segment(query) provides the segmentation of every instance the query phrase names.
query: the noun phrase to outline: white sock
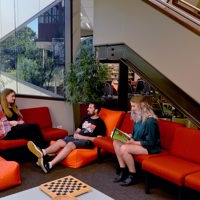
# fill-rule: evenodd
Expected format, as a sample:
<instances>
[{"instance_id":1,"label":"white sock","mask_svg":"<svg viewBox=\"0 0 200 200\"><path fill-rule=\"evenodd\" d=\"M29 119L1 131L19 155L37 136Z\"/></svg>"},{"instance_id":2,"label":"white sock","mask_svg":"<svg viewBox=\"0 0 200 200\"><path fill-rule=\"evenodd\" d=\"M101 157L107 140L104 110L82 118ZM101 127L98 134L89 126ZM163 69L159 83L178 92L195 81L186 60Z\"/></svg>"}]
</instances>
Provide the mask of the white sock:
<instances>
[{"instance_id":1,"label":"white sock","mask_svg":"<svg viewBox=\"0 0 200 200\"><path fill-rule=\"evenodd\" d=\"M45 157L46 153L45 149L42 149L42 152Z\"/></svg>"},{"instance_id":2,"label":"white sock","mask_svg":"<svg viewBox=\"0 0 200 200\"><path fill-rule=\"evenodd\" d=\"M47 162L49 163L49 167L51 170L52 167L52 163L51 162Z\"/></svg>"}]
</instances>

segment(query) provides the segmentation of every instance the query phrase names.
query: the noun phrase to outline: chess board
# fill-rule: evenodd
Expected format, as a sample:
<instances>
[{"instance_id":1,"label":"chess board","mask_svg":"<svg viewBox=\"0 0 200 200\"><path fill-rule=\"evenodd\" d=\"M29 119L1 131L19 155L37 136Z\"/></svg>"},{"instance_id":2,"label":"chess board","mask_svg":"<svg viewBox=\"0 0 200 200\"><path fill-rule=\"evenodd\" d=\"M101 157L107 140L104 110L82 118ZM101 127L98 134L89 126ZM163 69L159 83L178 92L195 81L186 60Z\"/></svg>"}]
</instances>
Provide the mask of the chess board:
<instances>
[{"instance_id":1,"label":"chess board","mask_svg":"<svg viewBox=\"0 0 200 200\"><path fill-rule=\"evenodd\" d=\"M59 179L58 179L42 184L39 187L40 189L51 197L62 196L75 197L84 193L88 192L92 190L92 187L90 186L70 175L67 176Z\"/></svg>"}]
</instances>

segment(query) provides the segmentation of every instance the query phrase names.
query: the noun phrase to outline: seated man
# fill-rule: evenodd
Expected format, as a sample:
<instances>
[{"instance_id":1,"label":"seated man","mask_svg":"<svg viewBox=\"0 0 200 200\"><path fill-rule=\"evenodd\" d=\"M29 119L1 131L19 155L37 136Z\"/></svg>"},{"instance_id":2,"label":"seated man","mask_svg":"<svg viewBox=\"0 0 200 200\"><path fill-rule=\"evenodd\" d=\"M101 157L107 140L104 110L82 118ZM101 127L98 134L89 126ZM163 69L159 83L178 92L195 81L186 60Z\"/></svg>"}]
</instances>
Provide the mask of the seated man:
<instances>
[{"instance_id":1,"label":"seated man","mask_svg":"<svg viewBox=\"0 0 200 200\"><path fill-rule=\"evenodd\" d=\"M77 148L87 149L91 149L94 147L93 143L93 139L99 135L104 136L105 136L106 132L106 127L103 121L98 115L99 109L98 105L94 103L90 103L87 109L88 113L88 114L83 120L79 126L76 130L73 135L67 136L65 138L57 140L53 145L51 145L45 149L41 149L37 146L31 141L29 141L27 145L29 150L36 156L38 157L38 161L37 164L42 168L45 173L48 173L51 168L55 165L60 162L68 156L70 152ZM59 149L60 150L58 154L49 162L46 162L44 158L45 155L52 154L56 153Z\"/></svg>"}]
</instances>

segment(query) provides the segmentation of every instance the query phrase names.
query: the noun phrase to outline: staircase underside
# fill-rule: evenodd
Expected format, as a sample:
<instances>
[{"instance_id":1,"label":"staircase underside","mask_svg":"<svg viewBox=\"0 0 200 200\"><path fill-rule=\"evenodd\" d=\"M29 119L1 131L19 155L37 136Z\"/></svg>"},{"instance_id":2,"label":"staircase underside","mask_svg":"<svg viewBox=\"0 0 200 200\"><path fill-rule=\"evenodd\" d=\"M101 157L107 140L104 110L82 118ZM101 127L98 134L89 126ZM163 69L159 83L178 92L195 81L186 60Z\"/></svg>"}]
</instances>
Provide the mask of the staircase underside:
<instances>
[{"instance_id":1,"label":"staircase underside","mask_svg":"<svg viewBox=\"0 0 200 200\"><path fill-rule=\"evenodd\" d=\"M186 116L198 127L200 127L200 117L199 113L200 109L200 104L191 97L165 76L154 67L145 60L133 50L125 44L113 44L111 45L106 45L96 46L97 58L100 61L106 62L107 61L121 61L131 69L136 72L139 76L145 80L154 88L165 98L176 108L182 113Z\"/></svg>"}]
</instances>

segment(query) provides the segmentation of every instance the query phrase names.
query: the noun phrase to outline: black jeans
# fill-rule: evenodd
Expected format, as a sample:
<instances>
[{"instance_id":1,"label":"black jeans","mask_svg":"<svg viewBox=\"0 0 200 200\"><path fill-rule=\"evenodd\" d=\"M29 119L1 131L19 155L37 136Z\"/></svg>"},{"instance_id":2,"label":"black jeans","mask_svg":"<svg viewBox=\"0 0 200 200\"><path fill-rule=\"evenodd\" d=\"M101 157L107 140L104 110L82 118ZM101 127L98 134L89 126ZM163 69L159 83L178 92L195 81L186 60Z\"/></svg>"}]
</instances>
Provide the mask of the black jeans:
<instances>
[{"instance_id":1,"label":"black jeans","mask_svg":"<svg viewBox=\"0 0 200 200\"><path fill-rule=\"evenodd\" d=\"M2 138L5 140L24 139L29 140L34 142L37 146L41 147L41 148L45 146L45 141L42 133L40 128L38 124L22 124L15 126L10 129L12 130L8 132L6 136L6 137Z\"/></svg>"}]
</instances>

